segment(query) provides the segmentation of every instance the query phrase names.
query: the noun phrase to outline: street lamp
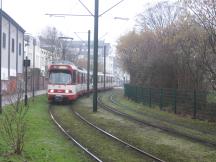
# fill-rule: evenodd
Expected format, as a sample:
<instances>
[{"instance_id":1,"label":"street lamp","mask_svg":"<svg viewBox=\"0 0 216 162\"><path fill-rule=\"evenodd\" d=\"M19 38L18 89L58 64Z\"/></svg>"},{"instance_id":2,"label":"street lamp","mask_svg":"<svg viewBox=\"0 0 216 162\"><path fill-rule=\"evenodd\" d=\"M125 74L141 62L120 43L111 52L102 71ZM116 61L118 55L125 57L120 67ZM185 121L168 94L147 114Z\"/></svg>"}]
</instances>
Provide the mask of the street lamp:
<instances>
[{"instance_id":1,"label":"street lamp","mask_svg":"<svg viewBox=\"0 0 216 162\"><path fill-rule=\"evenodd\" d=\"M129 18L125 17L114 17L114 19L118 20L116 19L121 20L129 21Z\"/></svg>"},{"instance_id":2,"label":"street lamp","mask_svg":"<svg viewBox=\"0 0 216 162\"><path fill-rule=\"evenodd\" d=\"M63 46L61 42L61 41L60 42L60 43L62 50L62 59L65 60L65 47L63 47ZM72 37L68 37L62 36L57 38L59 39L59 40L73 40L73 38Z\"/></svg>"}]
</instances>

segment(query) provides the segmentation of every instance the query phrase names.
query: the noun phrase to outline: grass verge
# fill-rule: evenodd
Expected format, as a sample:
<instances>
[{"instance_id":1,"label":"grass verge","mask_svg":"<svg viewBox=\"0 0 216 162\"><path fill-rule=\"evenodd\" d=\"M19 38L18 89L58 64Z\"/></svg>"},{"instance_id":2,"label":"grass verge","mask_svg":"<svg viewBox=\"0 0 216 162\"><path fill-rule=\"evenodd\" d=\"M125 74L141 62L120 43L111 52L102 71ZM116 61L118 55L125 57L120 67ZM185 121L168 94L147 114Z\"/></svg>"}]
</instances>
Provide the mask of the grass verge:
<instances>
[{"instance_id":1,"label":"grass verge","mask_svg":"<svg viewBox=\"0 0 216 162\"><path fill-rule=\"evenodd\" d=\"M25 140L25 144L23 154L20 156L10 153L9 155L9 148L4 142L0 137L0 162L22 162L26 161L31 162L85 162L92 161L86 154L73 144L74 143L69 142L53 123L49 116L48 111L47 95L42 95L35 98L34 102L30 100L30 107L27 116L28 127L26 136ZM6 107L3 111L7 111ZM0 117L1 119L1 114Z\"/></svg>"},{"instance_id":2,"label":"grass verge","mask_svg":"<svg viewBox=\"0 0 216 162\"><path fill-rule=\"evenodd\" d=\"M151 162L152 160L153 159L149 159L142 155L138 154L138 153L131 150L127 147L115 141L114 141L105 135L100 133L94 128L93 128L75 116L73 112L67 107L57 106L59 107L54 107L54 112L55 116L64 127L74 138L104 161L121 162L121 161L128 162ZM79 109L83 107L83 106L78 100L73 106L73 108L77 108Z\"/></svg>"},{"instance_id":3,"label":"grass verge","mask_svg":"<svg viewBox=\"0 0 216 162\"><path fill-rule=\"evenodd\" d=\"M211 142L215 142L216 140L216 124L207 122L208 121L195 120L188 117L182 117L168 112L162 111L156 108L150 108L142 104L134 102L130 100L127 100L120 91L113 91L103 96L103 100L106 104L111 106L123 112L133 116L141 120L143 120L152 124L161 126L173 129L177 131L178 132L184 133L191 136L194 136L201 139ZM109 97L111 93L115 94L115 96L114 100L115 100L122 105L114 105L116 104L111 103Z\"/></svg>"},{"instance_id":4,"label":"grass verge","mask_svg":"<svg viewBox=\"0 0 216 162\"><path fill-rule=\"evenodd\" d=\"M90 105L92 99L84 99L78 101L81 106L75 108L78 112L87 118L87 119L111 133L132 144L148 152L149 152L166 161L191 162L212 162L216 157L216 153L215 149L207 147L197 143L194 143L190 141L172 136L157 129L146 126L146 127L130 121L108 112L103 110L104 109L98 108L98 113L92 113L92 109Z\"/></svg>"}]
</instances>

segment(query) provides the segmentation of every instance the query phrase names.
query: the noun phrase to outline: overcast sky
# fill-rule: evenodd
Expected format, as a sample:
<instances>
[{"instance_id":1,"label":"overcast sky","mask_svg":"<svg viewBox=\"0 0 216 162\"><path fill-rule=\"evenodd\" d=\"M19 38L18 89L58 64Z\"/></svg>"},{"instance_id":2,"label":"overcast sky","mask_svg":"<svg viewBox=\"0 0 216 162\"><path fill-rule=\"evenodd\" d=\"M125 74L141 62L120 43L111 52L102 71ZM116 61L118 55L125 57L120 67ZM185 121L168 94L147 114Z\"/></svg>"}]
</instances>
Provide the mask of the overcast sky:
<instances>
[{"instance_id":1,"label":"overcast sky","mask_svg":"<svg viewBox=\"0 0 216 162\"><path fill-rule=\"evenodd\" d=\"M92 39L93 35L94 17L50 17L45 15L46 13L71 14L89 14L87 10L83 7L79 0L2 0L2 9L7 13L19 24L29 33L35 36L40 34L47 26L54 26L66 36L74 37L74 40L87 39L87 33L79 33L79 39L73 32L87 32L89 28L92 32ZM125 0L114 8L99 18L99 39L105 40L107 42L115 43L118 37L130 30L132 30L135 23L136 15L143 11L147 4L153 4L161 0ZM100 0L99 9L99 13L102 13L120 1L121 0ZM94 0L80 0L87 6L90 11L94 14ZM113 17L124 17L129 18L129 21L121 20L117 20Z\"/></svg>"}]
</instances>

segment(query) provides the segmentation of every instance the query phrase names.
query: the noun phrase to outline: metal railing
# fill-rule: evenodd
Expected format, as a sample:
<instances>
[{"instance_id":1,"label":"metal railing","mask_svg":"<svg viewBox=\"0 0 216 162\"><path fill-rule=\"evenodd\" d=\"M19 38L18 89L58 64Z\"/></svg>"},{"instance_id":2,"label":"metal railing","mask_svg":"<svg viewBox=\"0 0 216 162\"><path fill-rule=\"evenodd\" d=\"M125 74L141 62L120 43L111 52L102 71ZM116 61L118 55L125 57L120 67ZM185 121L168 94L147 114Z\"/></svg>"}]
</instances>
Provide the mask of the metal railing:
<instances>
[{"instance_id":1,"label":"metal railing","mask_svg":"<svg viewBox=\"0 0 216 162\"><path fill-rule=\"evenodd\" d=\"M129 98L137 102L140 102L150 107L150 108L154 107L158 107L160 110L172 112L176 114L184 115L188 115L192 116L192 118L206 119L212 121L216 121L216 94L215 92L211 92L194 90L188 90L160 88L147 88L134 85L126 84L124 86L124 95Z\"/></svg>"}]
</instances>

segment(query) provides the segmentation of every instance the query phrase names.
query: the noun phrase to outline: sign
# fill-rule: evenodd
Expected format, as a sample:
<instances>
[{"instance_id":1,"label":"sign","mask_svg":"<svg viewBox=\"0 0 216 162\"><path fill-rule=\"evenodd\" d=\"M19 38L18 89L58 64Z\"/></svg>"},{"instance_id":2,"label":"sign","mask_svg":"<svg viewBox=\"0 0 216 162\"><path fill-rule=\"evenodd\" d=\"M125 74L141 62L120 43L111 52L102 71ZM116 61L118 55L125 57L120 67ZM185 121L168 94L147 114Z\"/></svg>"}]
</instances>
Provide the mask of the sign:
<instances>
[{"instance_id":1,"label":"sign","mask_svg":"<svg viewBox=\"0 0 216 162\"><path fill-rule=\"evenodd\" d=\"M23 64L25 67L29 67L30 65L30 61L31 60L28 59L24 60Z\"/></svg>"}]
</instances>

